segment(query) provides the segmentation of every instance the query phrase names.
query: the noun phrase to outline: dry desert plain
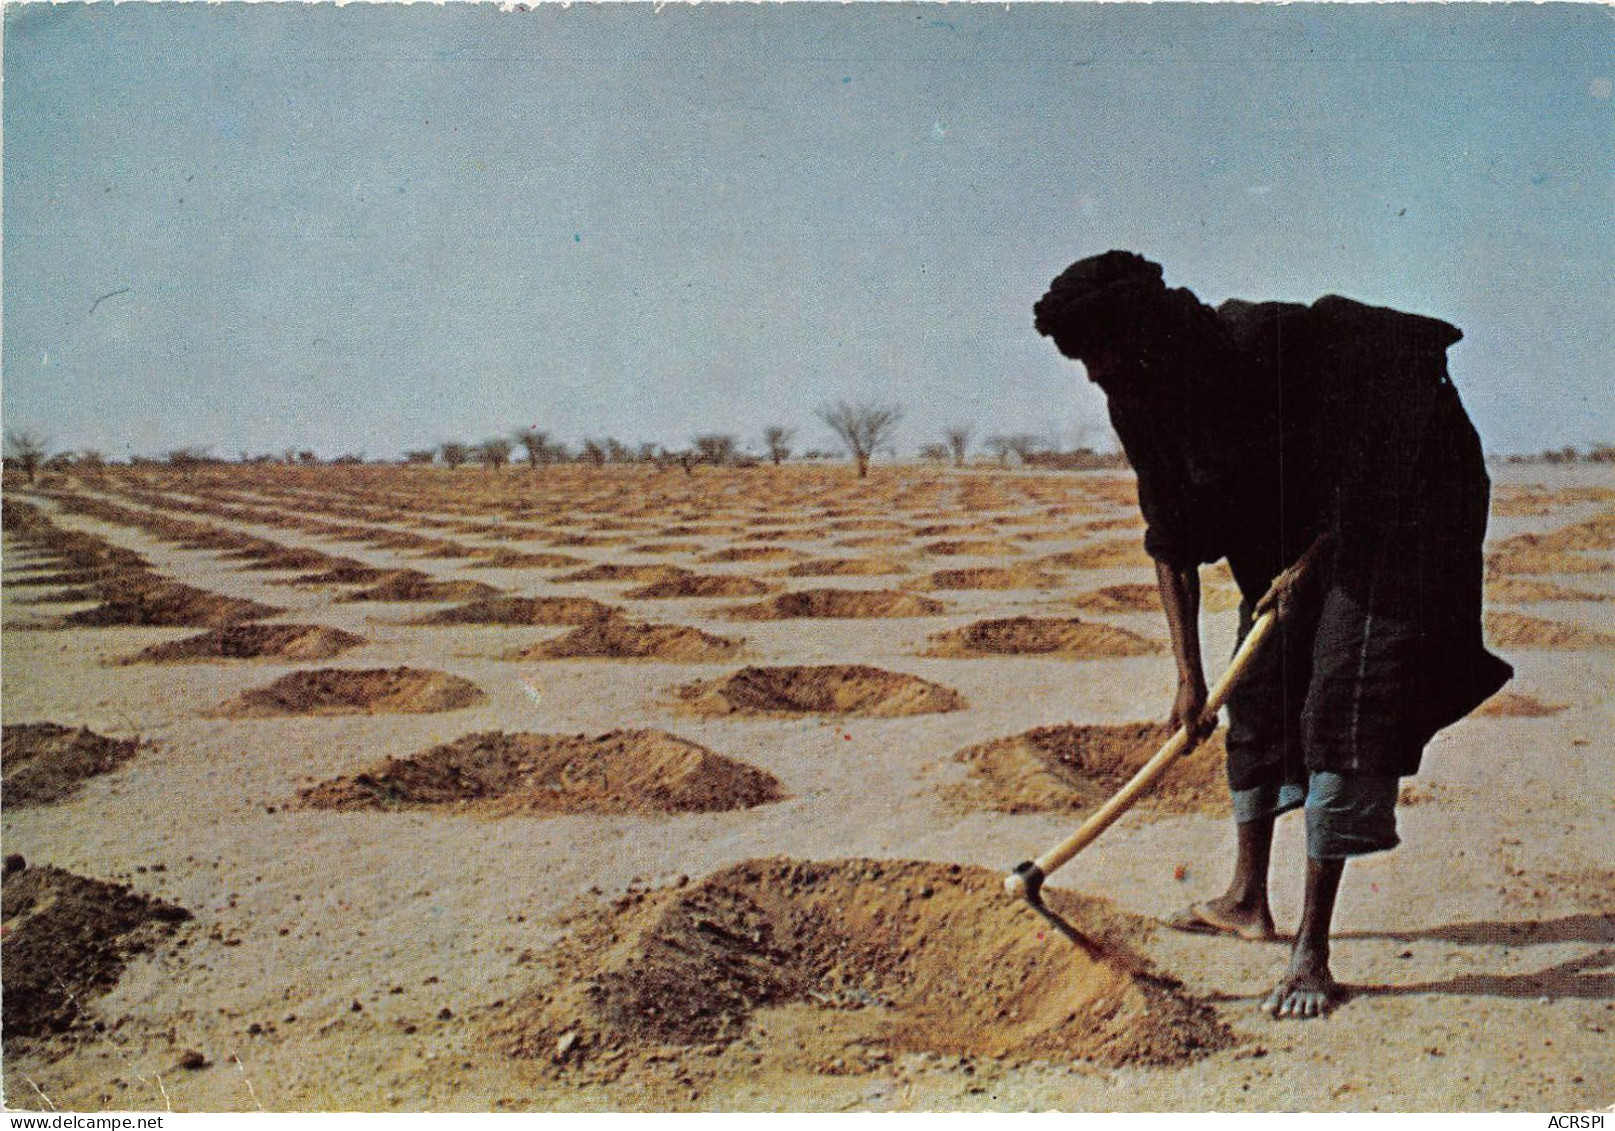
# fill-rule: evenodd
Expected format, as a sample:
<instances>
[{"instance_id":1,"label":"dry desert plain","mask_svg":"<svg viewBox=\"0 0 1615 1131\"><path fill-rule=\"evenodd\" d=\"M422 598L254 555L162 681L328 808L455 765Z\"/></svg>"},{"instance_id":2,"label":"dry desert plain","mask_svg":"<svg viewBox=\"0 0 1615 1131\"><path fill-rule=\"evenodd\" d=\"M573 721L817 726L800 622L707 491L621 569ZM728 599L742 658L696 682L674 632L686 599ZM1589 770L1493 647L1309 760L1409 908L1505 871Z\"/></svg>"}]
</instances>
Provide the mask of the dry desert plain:
<instances>
[{"instance_id":1,"label":"dry desert plain","mask_svg":"<svg viewBox=\"0 0 1615 1131\"><path fill-rule=\"evenodd\" d=\"M1502 696L1437 738L1402 795L1402 848L1347 870L1334 965L1352 997L1321 1022L1273 1022L1257 1006L1284 966L1286 946L1177 934L1158 921L1224 883L1232 839L1215 742L1053 880L1049 899L1081 927L1089 946L1073 947L1000 890L1002 871L1060 839L1158 743L1173 679L1128 475L879 466L863 481L841 466L736 469L140 467L6 484L4 582L4 1093L10 1108L228 1110L815 1109L1325 1110L1584 1109L1615 1103L1615 726L1612 719L1615 480L1607 466L1498 465L1488 564L1488 633L1518 673ZM1296 816L1282 821L1275 854L1274 909L1283 930L1296 920L1303 837ZM1209 568L1203 618L1214 669L1232 646L1235 601L1225 570Z\"/></svg>"}]
</instances>

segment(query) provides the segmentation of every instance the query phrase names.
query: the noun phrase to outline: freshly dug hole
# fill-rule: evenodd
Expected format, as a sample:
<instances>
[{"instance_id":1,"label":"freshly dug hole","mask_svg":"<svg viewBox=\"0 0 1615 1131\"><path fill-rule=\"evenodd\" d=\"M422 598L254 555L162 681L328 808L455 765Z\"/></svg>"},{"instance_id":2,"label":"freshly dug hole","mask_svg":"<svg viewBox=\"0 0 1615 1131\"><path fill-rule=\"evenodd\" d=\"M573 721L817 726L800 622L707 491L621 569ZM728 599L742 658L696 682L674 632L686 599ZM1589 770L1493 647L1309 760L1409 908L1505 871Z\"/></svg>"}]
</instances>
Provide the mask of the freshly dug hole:
<instances>
[{"instance_id":1,"label":"freshly dug hole","mask_svg":"<svg viewBox=\"0 0 1615 1131\"><path fill-rule=\"evenodd\" d=\"M1091 953L1056 938L1028 907L1004 894L1001 875L983 869L923 862L856 860L818 862L772 859L740 863L691 886L627 896L585 917L548 958L556 988L533 993L508 1008L489 1034L497 1046L516 1056L546 1061L550 1071L610 1081L666 1046L728 1045L773 1010L822 1011L824 1021L805 1026L786 1055L814 1065L857 1043L902 1052L1091 1062L1111 1067L1180 1065L1234 1042L1213 1011L1172 980L1153 972L1128 944L1143 933L1137 921L1096 901L1049 890L1045 900L1097 944Z\"/></svg>"},{"instance_id":2,"label":"freshly dug hole","mask_svg":"<svg viewBox=\"0 0 1615 1131\"><path fill-rule=\"evenodd\" d=\"M400 570L392 573L376 584L337 599L348 602L414 602L468 600L491 597L501 592L496 587L480 582L462 579L446 581L438 580L415 570Z\"/></svg>"},{"instance_id":3,"label":"freshly dug hole","mask_svg":"<svg viewBox=\"0 0 1615 1131\"><path fill-rule=\"evenodd\" d=\"M732 547L706 554L698 560L705 562L722 563L772 561L802 557L800 552L787 547L774 545Z\"/></svg>"},{"instance_id":4,"label":"freshly dug hole","mask_svg":"<svg viewBox=\"0 0 1615 1131\"><path fill-rule=\"evenodd\" d=\"M95 627L132 626L172 627L210 627L259 619L278 614L281 610L248 599L229 597L147 575L104 583L97 588L104 602L94 608L70 614L60 619L65 625Z\"/></svg>"},{"instance_id":5,"label":"freshly dug hole","mask_svg":"<svg viewBox=\"0 0 1615 1131\"><path fill-rule=\"evenodd\" d=\"M1615 648L1615 636L1577 625L1532 617L1509 611L1487 612L1485 619L1486 633L1493 646L1505 649L1591 649Z\"/></svg>"},{"instance_id":6,"label":"freshly dug hole","mask_svg":"<svg viewBox=\"0 0 1615 1131\"><path fill-rule=\"evenodd\" d=\"M572 597L528 598L516 597L503 597L479 601L433 613L411 621L414 625L506 625L527 626L550 625L581 625L621 615L619 609L588 598Z\"/></svg>"},{"instance_id":7,"label":"freshly dug hole","mask_svg":"<svg viewBox=\"0 0 1615 1131\"><path fill-rule=\"evenodd\" d=\"M271 658L301 662L324 660L367 642L363 638L341 630L319 625L254 625L230 626L184 639L151 646L132 656L126 662L175 662L195 660Z\"/></svg>"},{"instance_id":8,"label":"freshly dug hole","mask_svg":"<svg viewBox=\"0 0 1615 1131\"><path fill-rule=\"evenodd\" d=\"M5 934L3 972L3 1025L6 1042L18 1037L36 1037L90 1026L83 1007L90 999L115 985L129 959L156 946L192 915L183 909L133 892L127 887L81 876L50 866L23 867L13 871L9 860L1 898Z\"/></svg>"},{"instance_id":9,"label":"freshly dug hole","mask_svg":"<svg viewBox=\"0 0 1615 1131\"><path fill-rule=\"evenodd\" d=\"M747 808L784 799L783 787L771 775L664 732L652 730L619 730L593 737L489 732L469 735L406 759L388 759L353 777L340 777L300 792L305 807L346 810L445 807L493 815L532 813L665 813L708 812Z\"/></svg>"},{"instance_id":10,"label":"freshly dug hole","mask_svg":"<svg viewBox=\"0 0 1615 1131\"><path fill-rule=\"evenodd\" d=\"M742 641L703 632L689 626L638 624L609 618L585 625L556 639L545 641L515 653L514 659L612 658L635 659L656 659L691 662L706 662L732 659L741 651Z\"/></svg>"},{"instance_id":11,"label":"freshly dug hole","mask_svg":"<svg viewBox=\"0 0 1615 1131\"><path fill-rule=\"evenodd\" d=\"M960 710L966 705L959 692L919 678L863 665L747 667L723 679L693 683L676 689L674 694L688 713L705 716L744 715L846 714L868 717L893 717Z\"/></svg>"},{"instance_id":12,"label":"freshly dug hole","mask_svg":"<svg viewBox=\"0 0 1615 1131\"><path fill-rule=\"evenodd\" d=\"M1025 565L1010 567L990 567L934 571L923 584L934 590L1007 590L1056 588L1066 583L1058 576Z\"/></svg>"},{"instance_id":13,"label":"freshly dug hole","mask_svg":"<svg viewBox=\"0 0 1615 1131\"><path fill-rule=\"evenodd\" d=\"M557 577L555 581L563 583L605 581L630 582L642 584L653 584L688 576L690 571L674 566L663 564L638 564L604 563Z\"/></svg>"},{"instance_id":14,"label":"freshly dug hole","mask_svg":"<svg viewBox=\"0 0 1615 1131\"><path fill-rule=\"evenodd\" d=\"M1077 618L1047 618L1016 617L976 622L958 629L932 635L925 655L956 658L1013 655L1055 656L1074 659L1097 659L1157 653L1163 650L1161 643L1113 626L1083 621Z\"/></svg>"},{"instance_id":15,"label":"freshly dug hole","mask_svg":"<svg viewBox=\"0 0 1615 1131\"><path fill-rule=\"evenodd\" d=\"M113 771L134 757L139 747L138 739L117 740L99 735L86 728L71 728L46 722L4 726L0 749L0 762L5 772L0 784L0 796L7 808L19 808L61 801L75 793L86 779Z\"/></svg>"},{"instance_id":16,"label":"freshly dug hole","mask_svg":"<svg viewBox=\"0 0 1615 1131\"><path fill-rule=\"evenodd\" d=\"M786 593L754 605L733 607L725 611L728 616L738 620L773 620L803 618L861 618L929 616L946 612L946 606L941 602L911 593L885 590L872 591L825 588Z\"/></svg>"},{"instance_id":17,"label":"freshly dug hole","mask_svg":"<svg viewBox=\"0 0 1615 1131\"><path fill-rule=\"evenodd\" d=\"M1078 812L1094 808L1110 797L1151 758L1174 732L1167 724L1141 722L1116 725L1062 725L1041 727L967 748L955 755L954 761L970 766L970 778L962 785L946 788L943 793L960 806L1014 813L1053 811ZM1225 771L1226 752L1220 731L1177 762L1138 803L1138 809L1160 813L1227 813L1231 807Z\"/></svg>"},{"instance_id":18,"label":"freshly dug hole","mask_svg":"<svg viewBox=\"0 0 1615 1131\"><path fill-rule=\"evenodd\" d=\"M217 712L220 716L243 718L276 716L396 713L435 713L477 705L487 700L482 690L468 680L439 671L400 667L389 669L320 669L290 673L263 687L251 689L222 705Z\"/></svg>"},{"instance_id":19,"label":"freshly dug hole","mask_svg":"<svg viewBox=\"0 0 1615 1131\"><path fill-rule=\"evenodd\" d=\"M881 576L908 573L908 567L896 559L875 556L865 557L816 559L794 565L784 571L784 576L795 577L846 576Z\"/></svg>"}]
</instances>

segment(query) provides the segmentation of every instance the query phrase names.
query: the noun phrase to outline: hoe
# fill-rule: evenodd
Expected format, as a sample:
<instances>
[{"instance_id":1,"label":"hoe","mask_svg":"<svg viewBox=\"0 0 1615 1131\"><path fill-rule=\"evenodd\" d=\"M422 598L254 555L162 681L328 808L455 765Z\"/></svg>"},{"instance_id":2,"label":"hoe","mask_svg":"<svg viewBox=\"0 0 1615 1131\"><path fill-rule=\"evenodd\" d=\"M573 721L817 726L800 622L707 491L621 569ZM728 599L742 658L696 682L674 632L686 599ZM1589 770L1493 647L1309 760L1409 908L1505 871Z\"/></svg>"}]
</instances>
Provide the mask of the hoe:
<instances>
[{"instance_id":1,"label":"hoe","mask_svg":"<svg viewBox=\"0 0 1615 1131\"><path fill-rule=\"evenodd\" d=\"M1201 740L1189 727L1179 728L1121 789L1094 812L1071 835L1034 860L1024 861L1005 877L1006 892L1020 898L1071 941L1091 950L1091 944L1042 901L1041 888L1049 876L1086 848L1138 801L1176 761L1195 748ZM1209 691L1201 718L1201 735L1209 735L1228 695L1245 675L1253 659L1277 626L1280 615L1278 597L1282 585L1300 578L1327 543L1327 537L1320 537L1285 574L1281 574L1256 608L1261 609L1225 671Z\"/></svg>"}]
</instances>

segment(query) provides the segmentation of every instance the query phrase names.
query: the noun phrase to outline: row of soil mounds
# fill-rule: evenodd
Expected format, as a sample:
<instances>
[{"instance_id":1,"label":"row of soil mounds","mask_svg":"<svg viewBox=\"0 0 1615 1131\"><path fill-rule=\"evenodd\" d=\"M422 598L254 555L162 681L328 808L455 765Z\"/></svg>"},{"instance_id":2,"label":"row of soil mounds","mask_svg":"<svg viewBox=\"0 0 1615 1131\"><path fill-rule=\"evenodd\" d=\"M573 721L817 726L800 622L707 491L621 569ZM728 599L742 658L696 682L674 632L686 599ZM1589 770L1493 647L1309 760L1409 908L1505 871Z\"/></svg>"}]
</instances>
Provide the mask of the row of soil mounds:
<instances>
[{"instance_id":1,"label":"row of soil mounds","mask_svg":"<svg viewBox=\"0 0 1615 1131\"><path fill-rule=\"evenodd\" d=\"M851 715L886 718L955 711L967 706L962 695L949 688L917 677L864 665L747 667L720 679L693 683L675 689L674 695L682 711L696 716L783 716L807 714Z\"/></svg>"},{"instance_id":2,"label":"row of soil mounds","mask_svg":"<svg viewBox=\"0 0 1615 1131\"><path fill-rule=\"evenodd\" d=\"M388 759L356 775L336 778L300 792L305 807L345 810L446 807L490 815L564 813L696 813L748 808L784 799L784 789L772 775L670 734L654 730L620 730L592 737L493 732L472 734L405 759Z\"/></svg>"},{"instance_id":3,"label":"row of soil mounds","mask_svg":"<svg viewBox=\"0 0 1615 1131\"><path fill-rule=\"evenodd\" d=\"M925 654L937 657L967 658L1012 655L1052 656L1073 659L1108 658L1158 653L1164 648L1160 643L1114 626L1083 621L1078 618L1048 618L1014 617L976 622L958 629L932 635Z\"/></svg>"},{"instance_id":4,"label":"row of soil mounds","mask_svg":"<svg viewBox=\"0 0 1615 1131\"><path fill-rule=\"evenodd\" d=\"M486 694L471 681L436 670L401 667L386 669L320 669L292 672L262 687L250 689L219 707L214 713L221 717L245 718L322 715L443 712L478 705L486 701Z\"/></svg>"},{"instance_id":5,"label":"row of soil mounds","mask_svg":"<svg viewBox=\"0 0 1615 1131\"><path fill-rule=\"evenodd\" d=\"M72 796L88 778L111 772L135 757L140 745L139 739L115 739L97 734L86 728L71 728L48 722L4 725L0 751L0 762L4 771L0 791L5 807L16 808L54 803Z\"/></svg>"},{"instance_id":6,"label":"row of soil mounds","mask_svg":"<svg viewBox=\"0 0 1615 1131\"><path fill-rule=\"evenodd\" d=\"M818 1016L783 1055L808 1061L842 1050L853 1041L898 1052L1090 1062L1111 1067L1179 1065L1233 1043L1233 1037L1208 1006L1190 997L1177 982L1153 972L1131 945L1144 933L1140 922L1100 902L1049 890L1046 901L1090 940L1088 948L1057 941L1025 903L1005 896L999 875L977 868L923 862L856 860L808 862L777 858L740 863L694 884L630 895L580 917L547 961L558 976L554 985L515 1002L491 1028L492 1042L508 1053L545 1062L548 1072L582 1081L614 1079L670 1047L727 1045L742 1037L754 1023L805 1010Z\"/></svg>"},{"instance_id":7,"label":"row of soil mounds","mask_svg":"<svg viewBox=\"0 0 1615 1131\"><path fill-rule=\"evenodd\" d=\"M1517 604L1564 601L1569 602L1600 602L1610 600L1608 595L1570 587L1547 581L1514 577L1500 577L1487 580L1485 587L1486 600L1494 603Z\"/></svg>"},{"instance_id":8,"label":"row of soil mounds","mask_svg":"<svg viewBox=\"0 0 1615 1131\"><path fill-rule=\"evenodd\" d=\"M1572 624L1532 617L1509 611L1491 611L1485 615L1486 635L1493 646L1504 649L1600 649L1615 648L1615 635Z\"/></svg>"},{"instance_id":9,"label":"row of soil mounds","mask_svg":"<svg viewBox=\"0 0 1615 1131\"><path fill-rule=\"evenodd\" d=\"M1163 608L1157 585L1148 583L1123 583L1102 587L1070 599L1075 606L1093 611L1118 613L1135 612L1161 612ZM1201 589L1201 607L1208 611L1217 612L1237 608L1241 598L1237 590L1222 586L1207 585Z\"/></svg>"},{"instance_id":10,"label":"row of soil mounds","mask_svg":"<svg viewBox=\"0 0 1615 1131\"><path fill-rule=\"evenodd\" d=\"M3 1027L6 1040L68 1032L89 1025L83 1009L90 999L114 986L130 958L154 948L192 916L186 910L131 891L128 887L81 876L50 866L28 867L19 856L6 857L0 915L4 930L3 987Z\"/></svg>"},{"instance_id":11,"label":"row of soil mounds","mask_svg":"<svg viewBox=\"0 0 1615 1131\"><path fill-rule=\"evenodd\" d=\"M411 624L427 626L452 625L499 625L512 626L583 625L623 615L620 609L587 598L575 597L494 597L439 611L413 620Z\"/></svg>"},{"instance_id":12,"label":"row of soil mounds","mask_svg":"<svg viewBox=\"0 0 1615 1131\"><path fill-rule=\"evenodd\" d=\"M1014 813L1087 810L1098 806L1125 784L1174 732L1167 724L1142 722L1114 725L1048 725L960 750L953 760L969 767L970 777L958 786L944 787L943 794L960 806ZM1220 731L1179 759L1139 802L1139 808L1158 813L1199 813L1224 814L1230 810L1225 768L1226 751Z\"/></svg>"},{"instance_id":13,"label":"row of soil mounds","mask_svg":"<svg viewBox=\"0 0 1615 1131\"><path fill-rule=\"evenodd\" d=\"M243 659L268 659L301 662L325 660L367 643L362 637L331 627L306 624L247 624L228 626L197 635L148 647L128 658L127 663L154 663Z\"/></svg>"}]
</instances>

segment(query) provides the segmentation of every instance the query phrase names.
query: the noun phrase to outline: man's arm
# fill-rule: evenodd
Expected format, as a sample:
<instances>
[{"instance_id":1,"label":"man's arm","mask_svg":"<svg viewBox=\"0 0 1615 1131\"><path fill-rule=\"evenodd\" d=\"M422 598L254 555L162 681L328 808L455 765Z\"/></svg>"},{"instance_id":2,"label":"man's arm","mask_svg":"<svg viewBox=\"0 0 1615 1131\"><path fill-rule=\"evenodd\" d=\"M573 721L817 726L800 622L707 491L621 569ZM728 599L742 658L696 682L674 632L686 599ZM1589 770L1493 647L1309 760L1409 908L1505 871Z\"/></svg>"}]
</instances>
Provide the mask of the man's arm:
<instances>
[{"instance_id":1,"label":"man's arm","mask_svg":"<svg viewBox=\"0 0 1615 1131\"><path fill-rule=\"evenodd\" d=\"M1170 720L1173 727L1187 727L1202 739L1216 724L1201 725L1207 694L1201 654L1198 622L1200 598L1198 566L1179 567L1157 560L1156 565L1157 583L1164 608L1178 673L1178 689Z\"/></svg>"}]
</instances>

